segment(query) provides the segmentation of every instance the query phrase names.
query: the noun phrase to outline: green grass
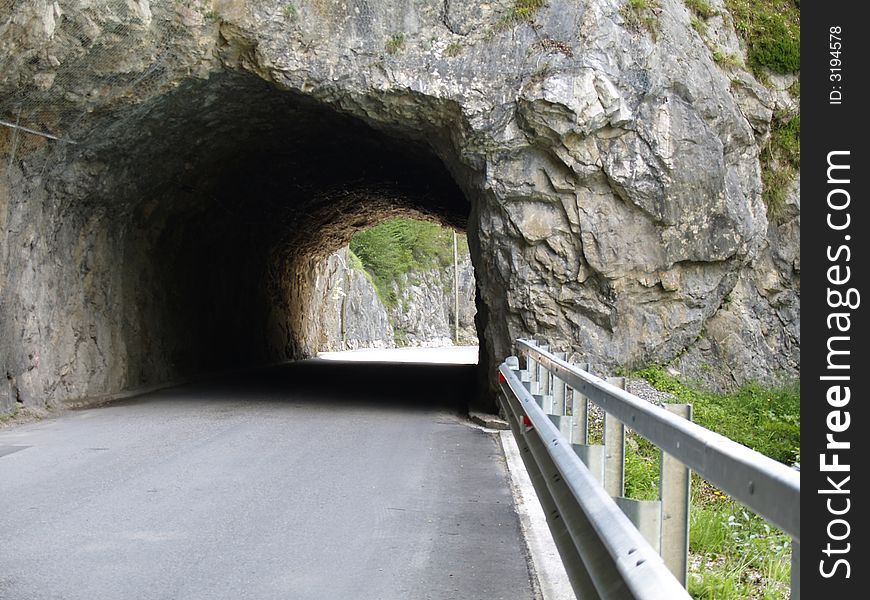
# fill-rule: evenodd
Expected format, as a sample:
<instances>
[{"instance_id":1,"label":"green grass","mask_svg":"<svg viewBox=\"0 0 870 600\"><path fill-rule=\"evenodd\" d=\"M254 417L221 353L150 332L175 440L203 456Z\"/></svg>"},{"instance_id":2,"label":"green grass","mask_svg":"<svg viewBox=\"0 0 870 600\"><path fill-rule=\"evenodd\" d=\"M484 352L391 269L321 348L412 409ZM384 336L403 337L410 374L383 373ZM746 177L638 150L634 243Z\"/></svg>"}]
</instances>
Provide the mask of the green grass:
<instances>
[{"instance_id":1,"label":"green grass","mask_svg":"<svg viewBox=\"0 0 870 600\"><path fill-rule=\"evenodd\" d=\"M701 563L702 567L691 572L689 578L689 591L693 598L716 600L759 598L782 600L788 597L790 574L790 538L785 534L723 495L700 498L695 494L693 500L690 521L690 551Z\"/></svg>"},{"instance_id":2,"label":"green grass","mask_svg":"<svg viewBox=\"0 0 870 600\"><path fill-rule=\"evenodd\" d=\"M786 211L788 187L795 179L797 172L789 166L767 166L762 164L762 197L766 207L769 221L779 225L784 221Z\"/></svg>"},{"instance_id":3,"label":"green grass","mask_svg":"<svg viewBox=\"0 0 870 600\"><path fill-rule=\"evenodd\" d=\"M796 168L800 168L800 115L791 116L787 114L779 114L774 117L772 124L771 143L775 150L778 154L778 158L787 162Z\"/></svg>"},{"instance_id":4,"label":"green grass","mask_svg":"<svg viewBox=\"0 0 870 600\"><path fill-rule=\"evenodd\" d=\"M729 67L736 68L741 66L742 64L739 57L733 54L725 53L717 49L713 54L713 61L723 67Z\"/></svg>"},{"instance_id":5,"label":"green grass","mask_svg":"<svg viewBox=\"0 0 870 600\"><path fill-rule=\"evenodd\" d=\"M800 68L800 5L793 0L726 0L725 4L734 19L735 28L747 44L748 63L757 74L765 69L784 74L797 72Z\"/></svg>"},{"instance_id":6,"label":"green grass","mask_svg":"<svg viewBox=\"0 0 870 600\"><path fill-rule=\"evenodd\" d=\"M790 540L788 536L745 508L693 473L690 521L690 551L696 563L689 576L689 591L693 598L709 600L743 600L747 598L782 600L788 597L790 570ZM800 460L800 391L798 382L772 387L750 384L728 394L718 394L693 387L672 376L660 367L651 367L633 374L645 379L656 388L674 395L677 402L693 404L693 419L703 426L737 441L786 464ZM657 493L658 451L652 444L633 434L628 434L626 448L626 495L638 499L654 499Z\"/></svg>"},{"instance_id":7,"label":"green grass","mask_svg":"<svg viewBox=\"0 0 870 600\"><path fill-rule=\"evenodd\" d=\"M651 367L638 372L636 376L641 377L658 389L673 394L679 402L693 404L693 420L701 425L786 464L793 463L800 451L800 388L797 382L773 388L753 383L727 394L719 394L705 391L688 386L659 367Z\"/></svg>"},{"instance_id":8,"label":"green grass","mask_svg":"<svg viewBox=\"0 0 870 600\"><path fill-rule=\"evenodd\" d=\"M459 42L454 41L447 45L445 52L448 56L452 57L456 57L461 53L463 48L463 44Z\"/></svg>"},{"instance_id":9,"label":"green grass","mask_svg":"<svg viewBox=\"0 0 870 600\"><path fill-rule=\"evenodd\" d=\"M16 406L11 409L11 412L0 413L0 424L14 420L18 414L20 409Z\"/></svg>"},{"instance_id":10,"label":"green grass","mask_svg":"<svg viewBox=\"0 0 870 600\"><path fill-rule=\"evenodd\" d=\"M286 18L291 21L295 21L298 17L298 10L294 4L287 3L289 4L285 4L282 11L285 17Z\"/></svg>"},{"instance_id":11,"label":"green grass","mask_svg":"<svg viewBox=\"0 0 870 600\"><path fill-rule=\"evenodd\" d=\"M453 230L432 223L405 218L395 218L383 222L371 228L356 233L351 240L350 245L351 251L358 257L365 269L371 276L376 289L383 302L389 306L395 306L397 300L392 289L392 283L398 282L400 275L435 268L441 268L451 265L453 261ZM464 254L468 253L467 242L464 235L459 238L459 251Z\"/></svg>"},{"instance_id":12,"label":"green grass","mask_svg":"<svg viewBox=\"0 0 870 600\"><path fill-rule=\"evenodd\" d=\"M628 431L626 436L624 473L625 489L625 497L640 500L657 500L659 495L659 449L648 440Z\"/></svg>"}]
</instances>

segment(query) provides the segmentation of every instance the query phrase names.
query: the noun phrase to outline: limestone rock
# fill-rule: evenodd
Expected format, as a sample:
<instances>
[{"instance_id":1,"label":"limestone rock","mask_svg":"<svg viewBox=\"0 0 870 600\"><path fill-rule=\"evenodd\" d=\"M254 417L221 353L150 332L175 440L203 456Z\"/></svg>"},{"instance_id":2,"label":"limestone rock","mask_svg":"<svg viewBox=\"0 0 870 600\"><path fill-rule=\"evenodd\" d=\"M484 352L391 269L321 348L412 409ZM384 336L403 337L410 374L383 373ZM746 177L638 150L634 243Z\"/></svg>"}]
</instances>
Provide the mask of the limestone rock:
<instances>
[{"instance_id":1,"label":"limestone rock","mask_svg":"<svg viewBox=\"0 0 870 600\"><path fill-rule=\"evenodd\" d=\"M390 348L395 346L394 333L388 314L371 282L361 267L354 264L348 248L342 248L314 266L313 286L305 291L313 318L308 321L313 329L303 334L321 351L330 351L363 348Z\"/></svg>"},{"instance_id":2,"label":"limestone rock","mask_svg":"<svg viewBox=\"0 0 870 600\"><path fill-rule=\"evenodd\" d=\"M752 84L731 86L749 75L716 64L711 44L696 33L682 1L662 0L654 37L625 21L620 0L551 0L524 20L507 19L514 3L502 0L475 6L444 0L315 2L252 1L84 0L77 2L0 2L0 119L46 135L0 125L0 369L5 378L5 403L43 404L170 380L185 374L309 355L328 335L314 324L315 263L347 244L353 231L393 215L419 215L467 230L479 292L477 326L489 379L518 336L533 336L602 364L637 366L653 361L688 360L716 348L711 367L733 382L798 369L799 201L785 224L769 225L760 194L759 150L770 101ZM714 42L728 46L736 39L724 17Z\"/></svg>"}]
</instances>

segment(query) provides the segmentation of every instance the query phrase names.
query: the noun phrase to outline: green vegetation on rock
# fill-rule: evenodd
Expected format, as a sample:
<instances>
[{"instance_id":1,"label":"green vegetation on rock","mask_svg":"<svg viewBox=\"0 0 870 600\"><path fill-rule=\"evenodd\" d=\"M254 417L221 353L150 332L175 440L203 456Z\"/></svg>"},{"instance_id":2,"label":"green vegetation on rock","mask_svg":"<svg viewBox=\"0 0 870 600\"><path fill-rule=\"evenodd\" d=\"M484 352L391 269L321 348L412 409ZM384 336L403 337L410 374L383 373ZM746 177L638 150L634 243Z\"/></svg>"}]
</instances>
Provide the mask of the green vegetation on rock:
<instances>
[{"instance_id":1,"label":"green vegetation on rock","mask_svg":"<svg viewBox=\"0 0 870 600\"><path fill-rule=\"evenodd\" d=\"M749 64L757 74L766 69L782 74L794 73L800 70L800 14L799 3L794 0L726 0L725 4L733 18L735 27L746 43Z\"/></svg>"},{"instance_id":2,"label":"green vegetation on rock","mask_svg":"<svg viewBox=\"0 0 870 600\"><path fill-rule=\"evenodd\" d=\"M733 18L735 28L746 43L748 65L760 81L769 84L767 73L791 74L800 71L800 2L795 0L726 0L725 4ZM787 192L800 167L800 115L795 112L780 111L772 119L770 136L761 152L763 199L766 206L769 220L774 223L780 223L785 215ZM798 79L788 89L790 96L799 103L800 95L800 84Z\"/></svg>"},{"instance_id":3,"label":"green vegetation on rock","mask_svg":"<svg viewBox=\"0 0 870 600\"><path fill-rule=\"evenodd\" d=\"M685 0L685 5L695 14L702 19L708 19L718 14L711 4L705 0Z\"/></svg>"},{"instance_id":4,"label":"green vegetation on rock","mask_svg":"<svg viewBox=\"0 0 870 600\"><path fill-rule=\"evenodd\" d=\"M780 222L784 213L787 191L800 167L800 115L790 115L786 113L778 113L772 119L770 137L761 152L763 199L767 208L769 219L775 223Z\"/></svg>"},{"instance_id":5,"label":"green vegetation on rock","mask_svg":"<svg viewBox=\"0 0 870 600\"><path fill-rule=\"evenodd\" d=\"M298 17L298 10L294 4L289 3L284 5L283 9L283 13L286 18L291 21L295 21Z\"/></svg>"},{"instance_id":6,"label":"green vegetation on rock","mask_svg":"<svg viewBox=\"0 0 870 600\"><path fill-rule=\"evenodd\" d=\"M400 32L395 34L386 40L385 45L385 49L388 54L395 55L405 47L405 34Z\"/></svg>"},{"instance_id":7,"label":"green vegetation on rock","mask_svg":"<svg viewBox=\"0 0 870 600\"><path fill-rule=\"evenodd\" d=\"M510 11L502 17L500 24L503 26L508 26L523 22L527 22L531 21L534 15L544 4L546 0L516 0Z\"/></svg>"},{"instance_id":8,"label":"green vegetation on rock","mask_svg":"<svg viewBox=\"0 0 870 600\"><path fill-rule=\"evenodd\" d=\"M626 25L639 32L644 30L651 34L654 40L658 31L658 20L656 12L660 8L660 4L659 0L628 0L626 4L621 7L620 13L625 21Z\"/></svg>"},{"instance_id":9,"label":"green vegetation on rock","mask_svg":"<svg viewBox=\"0 0 870 600\"><path fill-rule=\"evenodd\" d=\"M713 54L713 61L723 67L737 68L742 65L740 58L733 54L725 53L717 49Z\"/></svg>"},{"instance_id":10,"label":"green vegetation on rock","mask_svg":"<svg viewBox=\"0 0 870 600\"><path fill-rule=\"evenodd\" d=\"M685 0L685 5L692 12L691 23L692 26L699 34L704 35L707 29L707 20L719 14L706 0Z\"/></svg>"},{"instance_id":11,"label":"green vegetation on rock","mask_svg":"<svg viewBox=\"0 0 870 600\"><path fill-rule=\"evenodd\" d=\"M400 275L450 266L453 261L453 231L434 223L405 218L394 218L383 222L371 228L356 233L350 241L350 250L358 257L365 269L371 276L376 289L383 302L389 306L395 306L397 300L391 285L399 280ZM459 237L459 252L468 254L467 242L464 235Z\"/></svg>"},{"instance_id":12,"label":"green vegetation on rock","mask_svg":"<svg viewBox=\"0 0 870 600\"><path fill-rule=\"evenodd\" d=\"M462 52L463 46L460 42L454 41L447 46L445 51L447 55L453 57L458 56Z\"/></svg>"},{"instance_id":13,"label":"green vegetation on rock","mask_svg":"<svg viewBox=\"0 0 870 600\"><path fill-rule=\"evenodd\" d=\"M11 411L6 413L0 412L0 425L6 422L10 422L15 419L18 415L19 410L20 410L18 406L15 406L9 410Z\"/></svg>"}]
</instances>

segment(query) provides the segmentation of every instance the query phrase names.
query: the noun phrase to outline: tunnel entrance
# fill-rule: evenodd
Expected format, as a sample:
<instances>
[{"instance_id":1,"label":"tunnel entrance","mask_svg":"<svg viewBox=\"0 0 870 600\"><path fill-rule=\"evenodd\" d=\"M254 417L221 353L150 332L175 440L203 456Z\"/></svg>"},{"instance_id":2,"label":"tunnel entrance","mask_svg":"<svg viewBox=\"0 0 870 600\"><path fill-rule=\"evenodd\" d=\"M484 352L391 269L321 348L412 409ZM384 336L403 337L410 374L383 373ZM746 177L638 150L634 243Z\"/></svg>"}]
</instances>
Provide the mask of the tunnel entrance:
<instances>
[{"instance_id":1,"label":"tunnel entrance","mask_svg":"<svg viewBox=\"0 0 870 600\"><path fill-rule=\"evenodd\" d=\"M253 75L228 72L183 84L174 91L118 114L102 116L82 147L73 147L61 165L54 165L58 190L66 197L69 220L65 227L71 247L83 247L82 289L86 335L77 331L74 351L82 369L64 376L81 391L142 388L199 374L313 356L319 350L315 298L317 265L348 244L355 232L396 216L420 218L462 231L468 227L472 206L445 161L447 132L373 126L302 95L280 89ZM60 189L71 181L77 189Z\"/></svg>"},{"instance_id":2,"label":"tunnel entrance","mask_svg":"<svg viewBox=\"0 0 870 600\"><path fill-rule=\"evenodd\" d=\"M285 93L254 77L224 73L205 82L192 83L155 102L136 119L137 139L130 140L131 154L104 160L139 165L135 174L113 165L107 173L130 172L136 188L123 195L130 230L125 255L125 288L130 294L127 309L130 386L148 384L151 379L311 356L320 349L316 321L323 307L316 304L317 264L349 243L354 232L393 216L415 216L464 230L471 206L431 146L414 136L395 131L380 131L301 96Z\"/></svg>"}]
</instances>

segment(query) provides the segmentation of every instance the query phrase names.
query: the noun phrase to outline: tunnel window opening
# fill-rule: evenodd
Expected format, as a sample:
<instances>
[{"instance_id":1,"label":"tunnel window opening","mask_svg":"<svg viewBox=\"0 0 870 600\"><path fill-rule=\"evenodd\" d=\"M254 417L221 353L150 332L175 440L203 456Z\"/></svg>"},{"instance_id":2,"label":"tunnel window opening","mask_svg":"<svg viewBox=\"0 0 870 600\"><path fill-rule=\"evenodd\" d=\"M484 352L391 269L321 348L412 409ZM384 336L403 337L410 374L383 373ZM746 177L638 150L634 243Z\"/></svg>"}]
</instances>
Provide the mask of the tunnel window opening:
<instances>
[{"instance_id":1,"label":"tunnel window opening","mask_svg":"<svg viewBox=\"0 0 870 600\"><path fill-rule=\"evenodd\" d=\"M317 349L321 358L402 362L443 362L477 364L478 340L475 328L475 301L476 285L465 232L429 221L406 217L395 217L356 232L348 244L322 260L318 268L329 282L321 306L313 306L322 322L323 335Z\"/></svg>"}]
</instances>

